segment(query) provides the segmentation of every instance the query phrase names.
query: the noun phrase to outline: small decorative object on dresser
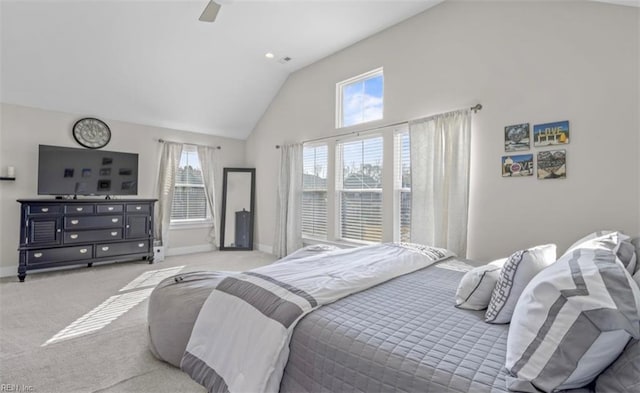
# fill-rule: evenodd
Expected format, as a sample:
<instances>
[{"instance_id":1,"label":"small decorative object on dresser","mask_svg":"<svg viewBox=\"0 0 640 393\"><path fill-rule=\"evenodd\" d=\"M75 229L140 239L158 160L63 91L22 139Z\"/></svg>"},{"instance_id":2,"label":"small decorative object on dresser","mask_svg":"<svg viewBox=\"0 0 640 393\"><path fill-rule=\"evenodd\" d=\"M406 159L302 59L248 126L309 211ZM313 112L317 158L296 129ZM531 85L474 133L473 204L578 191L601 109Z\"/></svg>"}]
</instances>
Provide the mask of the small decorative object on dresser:
<instances>
[{"instance_id":1,"label":"small decorative object on dresser","mask_svg":"<svg viewBox=\"0 0 640 393\"><path fill-rule=\"evenodd\" d=\"M23 282L28 270L86 264L91 267L94 262L110 262L143 259L153 263L154 258L153 245L153 223L155 199L135 199L101 200L90 199L74 200L27 199L18 201L21 205L21 217L18 278Z\"/></svg>"}]
</instances>

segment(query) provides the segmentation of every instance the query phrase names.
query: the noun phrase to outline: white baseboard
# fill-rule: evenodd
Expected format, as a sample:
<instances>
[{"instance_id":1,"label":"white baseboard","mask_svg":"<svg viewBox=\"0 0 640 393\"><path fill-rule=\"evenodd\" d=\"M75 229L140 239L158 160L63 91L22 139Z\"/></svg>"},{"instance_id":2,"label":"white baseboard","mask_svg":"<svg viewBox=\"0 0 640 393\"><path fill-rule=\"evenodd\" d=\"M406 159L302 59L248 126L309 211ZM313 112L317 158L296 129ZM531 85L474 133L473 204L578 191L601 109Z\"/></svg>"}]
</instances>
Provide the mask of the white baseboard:
<instances>
[{"instance_id":1,"label":"white baseboard","mask_svg":"<svg viewBox=\"0 0 640 393\"><path fill-rule=\"evenodd\" d=\"M257 246L257 250L263 252L270 254L273 254L273 247L271 246L266 245L262 244L256 244Z\"/></svg>"},{"instance_id":2,"label":"white baseboard","mask_svg":"<svg viewBox=\"0 0 640 393\"><path fill-rule=\"evenodd\" d=\"M184 247L173 247L165 249L165 256L174 256L190 254L196 253L200 253L214 251L216 248L211 244L205 244L201 245L192 246Z\"/></svg>"},{"instance_id":3,"label":"white baseboard","mask_svg":"<svg viewBox=\"0 0 640 393\"><path fill-rule=\"evenodd\" d=\"M18 266L16 265L17 266L12 266L0 267L0 277L5 277L16 276L17 278L17 270Z\"/></svg>"}]
</instances>

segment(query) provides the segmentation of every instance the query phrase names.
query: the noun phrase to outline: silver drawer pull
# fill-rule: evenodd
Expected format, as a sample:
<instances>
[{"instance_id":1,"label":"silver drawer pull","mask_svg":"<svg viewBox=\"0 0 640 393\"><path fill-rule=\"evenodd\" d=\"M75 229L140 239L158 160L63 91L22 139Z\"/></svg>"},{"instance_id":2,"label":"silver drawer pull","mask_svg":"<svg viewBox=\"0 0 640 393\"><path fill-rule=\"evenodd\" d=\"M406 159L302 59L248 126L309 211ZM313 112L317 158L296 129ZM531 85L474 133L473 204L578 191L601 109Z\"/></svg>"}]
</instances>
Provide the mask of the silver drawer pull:
<instances>
[{"instance_id":1,"label":"silver drawer pull","mask_svg":"<svg viewBox=\"0 0 640 393\"><path fill-rule=\"evenodd\" d=\"M117 236L119 234L117 233L119 232L115 231L110 233L112 237L113 236Z\"/></svg>"},{"instance_id":2,"label":"silver drawer pull","mask_svg":"<svg viewBox=\"0 0 640 393\"><path fill-rule=\"evenodd\" d=\"M74 225L78 224L79 222L79 220L71 220L71 224Z\"/></svg>"},{"instance_id":3,"label":"silver drawer pull","mask_svg":"<svg viewBox=\"0 0 640 393\"><path fill-rule=\"evenodd\" d=\"M139 243L138 246L139 247L141 248L145 246L145 244L143 243Z\"/></svg>"},{"instance_id":4,"label":"silver drawer pull","mask_svg":"<svg viewBox=\"0 0 640 393\"><path fill-rule=\"evenodd\" d=\"M88 249L84 248L82 249L81 249L78 251L82 254L84 254L88 252Z\"/></svg>"},{"instance_id":5,"label":"silver drawer pull","mask_svg":"<svg viewBox=\"0 0 640 393\"><path fill-rule=\"evenodd\" d=\"M82 207L77 207L76 210L80 212L84 210L84 208Z\"/></svg>"},{"instance_id":6,"label":"silver drawer pull","mask_svg":"<svg viewBox=\"0 0 640 393\"><path fill-rule=\"evenodd\" d=\"M108 207L107 208L108 211L113 211L114 209L114 207L112 206L110 206Z\"/></svg>"},{"instance_id":7,"label":"silver drawer pull","mask_svg":"<svg viewBox=\"0 0 640 393\"><path fill-rule=\"evenodd\" d=\"M105 246L101 248L103 252L104 251L108 251L109 249L109 247L107 246Z\"/></svg>"},{"instance_id":8,"label":"silver drawer pull","mask_svg":"<svg viewBox=\"0 0 640 393\"><path fill-rule=\"evenodd\" d=\"M39 252L37 253L35 253L33 254L34 258L38 258L42 257L43 254Z\"/></svg>"},{"instance_id":9,"label":"silver drawer pull","mask_svg":"<svg viewBox=\"0 0 640 393\"><path fill-rule=\"evenodd\" d=\"M76 239L80 236L77 234L71 234L70 237L72 239Z\"/></svg>"},{"instance_id":10,"label":"silver drawer pull","mask_svg":"<svg viewBox=\"0 0 640 393\"><path fill-rule=\"evenodd\" d=\"M48 212L49 210L49 208L41 208L41 212Z\"/></svg>"},{"instance_id":11,"label":"silver drawer pull","mask_svg":"<svg viewBox=\"0 0 640 393\"><path fill-rule=\"evenodd\" d=\"M136 206L135 208L136 210L140 210L143 208L140 206Z\"/></svg>"},{"instance_id":12,"label":"silver drawer pull","mask_svg":"<svg viewBox=\"0 0 640 393\"><path fill-rule=\"evenodd\" d=\"M120 220L117 218L113 218L110 220L114 223L116 223Z\"/></svg>"}]
</instances>

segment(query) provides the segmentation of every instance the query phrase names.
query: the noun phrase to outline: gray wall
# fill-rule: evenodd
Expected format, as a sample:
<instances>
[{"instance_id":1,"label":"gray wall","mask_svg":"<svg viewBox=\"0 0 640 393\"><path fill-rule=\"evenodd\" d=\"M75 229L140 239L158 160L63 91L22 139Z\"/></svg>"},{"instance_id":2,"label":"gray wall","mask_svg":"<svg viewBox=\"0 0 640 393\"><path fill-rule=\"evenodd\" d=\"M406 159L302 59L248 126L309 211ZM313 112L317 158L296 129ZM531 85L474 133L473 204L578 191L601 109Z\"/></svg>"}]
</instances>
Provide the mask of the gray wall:
<instances>
[{"instance_id":1,"label":"gray wall","mask_svg":"<svg viewBox=\"0 0 640 393\"><path fill-rule=\"evenodd\" d=\"M272 245L274 236L278 155L275 144L291 143L345 132L334 127L335 83L381 66L385 73L385 118L380 125L416 118L482 103L486 108L473 117L469 240L468 257L483 260L504 256L520 248L548 242L556 242L561 252L583 234L599 229L614 228L636 236L640 233L639 172L639 9L592 2L453 2L449 1L291 75L265 113L246 144L247 165L257 167L256 242L266 250ZM562 180L539 180L534 177L507 179L501 178L500 159L504 152L504 126L526 122L535 124L569 119L571 126L571 142L566 146L568 179Z\"/></svg>"},{"instance_id":2,"label":"gray wall","mask_svg":"<svg viewBox=\"0 0 640 393\"><path fill-rule=\"evenodd\" d=\"M16 251L19 243L19 205L15 199L37 197L37 179L38 145L43 144L73 147L80 147L73 138L71 131L73 125L82 115L42 110L21 106L0 104L0 175L6 175L6 166L16 166L16 182L0 181L0 275L4 276L17 274L18 255ZM217 150L220 158L219 173L217 177L216 186L219 202L221 197L223 167L241 167L244 163L244 141L176 130L126 123L105 119L112 132L112 138L105 150L139 153L139 179L138 198L154 198L160 147L159 138L180 142L222 146L222 150ZM184 228L171 230L169 242L165 250L166 254L186 253L211 249L208 239L209 228Z\"/></svg>"}]
</instances>

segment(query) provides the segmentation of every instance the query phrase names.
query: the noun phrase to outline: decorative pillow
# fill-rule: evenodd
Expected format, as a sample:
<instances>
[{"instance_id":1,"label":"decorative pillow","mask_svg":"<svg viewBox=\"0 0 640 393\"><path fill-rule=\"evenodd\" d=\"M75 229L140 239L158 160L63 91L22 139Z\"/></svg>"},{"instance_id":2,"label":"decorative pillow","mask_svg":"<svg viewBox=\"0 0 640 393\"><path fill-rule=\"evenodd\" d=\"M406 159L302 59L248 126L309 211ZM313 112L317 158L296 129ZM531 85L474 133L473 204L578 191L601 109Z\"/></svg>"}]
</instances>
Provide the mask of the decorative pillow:
<instances>
[{"instance_id":1,"label":"decorative pillow","mask_svg":"<svg viewBox=\"0 0 640 393\"><path fill-rule=\"evenodd\" d=\"M634 339L630 341L616 361L612 364L600 375L596 381L595 392L600 393L619 392L617 393L635 393L640 392L640 341Z\"/></svg>"},{"instance_id":2,"label":"decorative pillow","mask_svg":"<svg viewBox=\"0 0 640 393\"><path fill-rule=\"evenodd\" d=\"M588 241L590 241L600 237L614 233L614 231L608 230L603 230L599 231L593 232L583 237L572 244L563 255L563 256L570 252L574 249L579 247L582 244Z\"/></svg>"},{"instance_id":3,"label":"decorative pillow","mask_svg":"<svg viewBox=\"0 0 640 393\"><path fill-rule=\"evenodd\" d=\"M507 323L510 321L517 302L522 292L532 278L546 267L552 264L556 258L556 244L547 244L524 250L517 251L509 257L502 268L496 285L492 293L490 302L485 317L485 321L491 323Z\"/></svg>"},{"instance_id":4,"label":"decorative pillow","mask_svg":"<svg viewBox=\"0 0 640 393\"><path fill-rule=\"evenodd\" d=\"M508 389L518 391L539 391L548 392L581 387L590 383L611 363L618 357L631 337L640 338L640 291L629 274L613 252L604 248L577 248L537 275L522 293L511 321L507 342L506 367L512 377L508 382Z\"/></svg>"},{"instance_id":5,"label":"decorative pillow","mask_svg":"<svg viewBox=\"0 0 640 393\"><path fill-rule=\"evenodd\" d=\"M482 266L476 267L466 273L462 278L458 286L455 297L456 303L456 307L464 309L477 310L486 309L489 303L493 291L498 280L501 269L508 258L503 258Z\"/></svg>"},{"instance_id":6,"label":"decorative pillow","mask_svg":"<svg viewBox=\"0 0 640 393\"><path fill-rule=\"evenodd\" d=\"M577 248L585 248L604 247L614 252L630 274L635 273L637 262L637 257L635 247L632 243L630 237L617 231L599 231L590 234L577 241L565 252L563 256L568 254Z\"/></svg>"}]
</instances>

